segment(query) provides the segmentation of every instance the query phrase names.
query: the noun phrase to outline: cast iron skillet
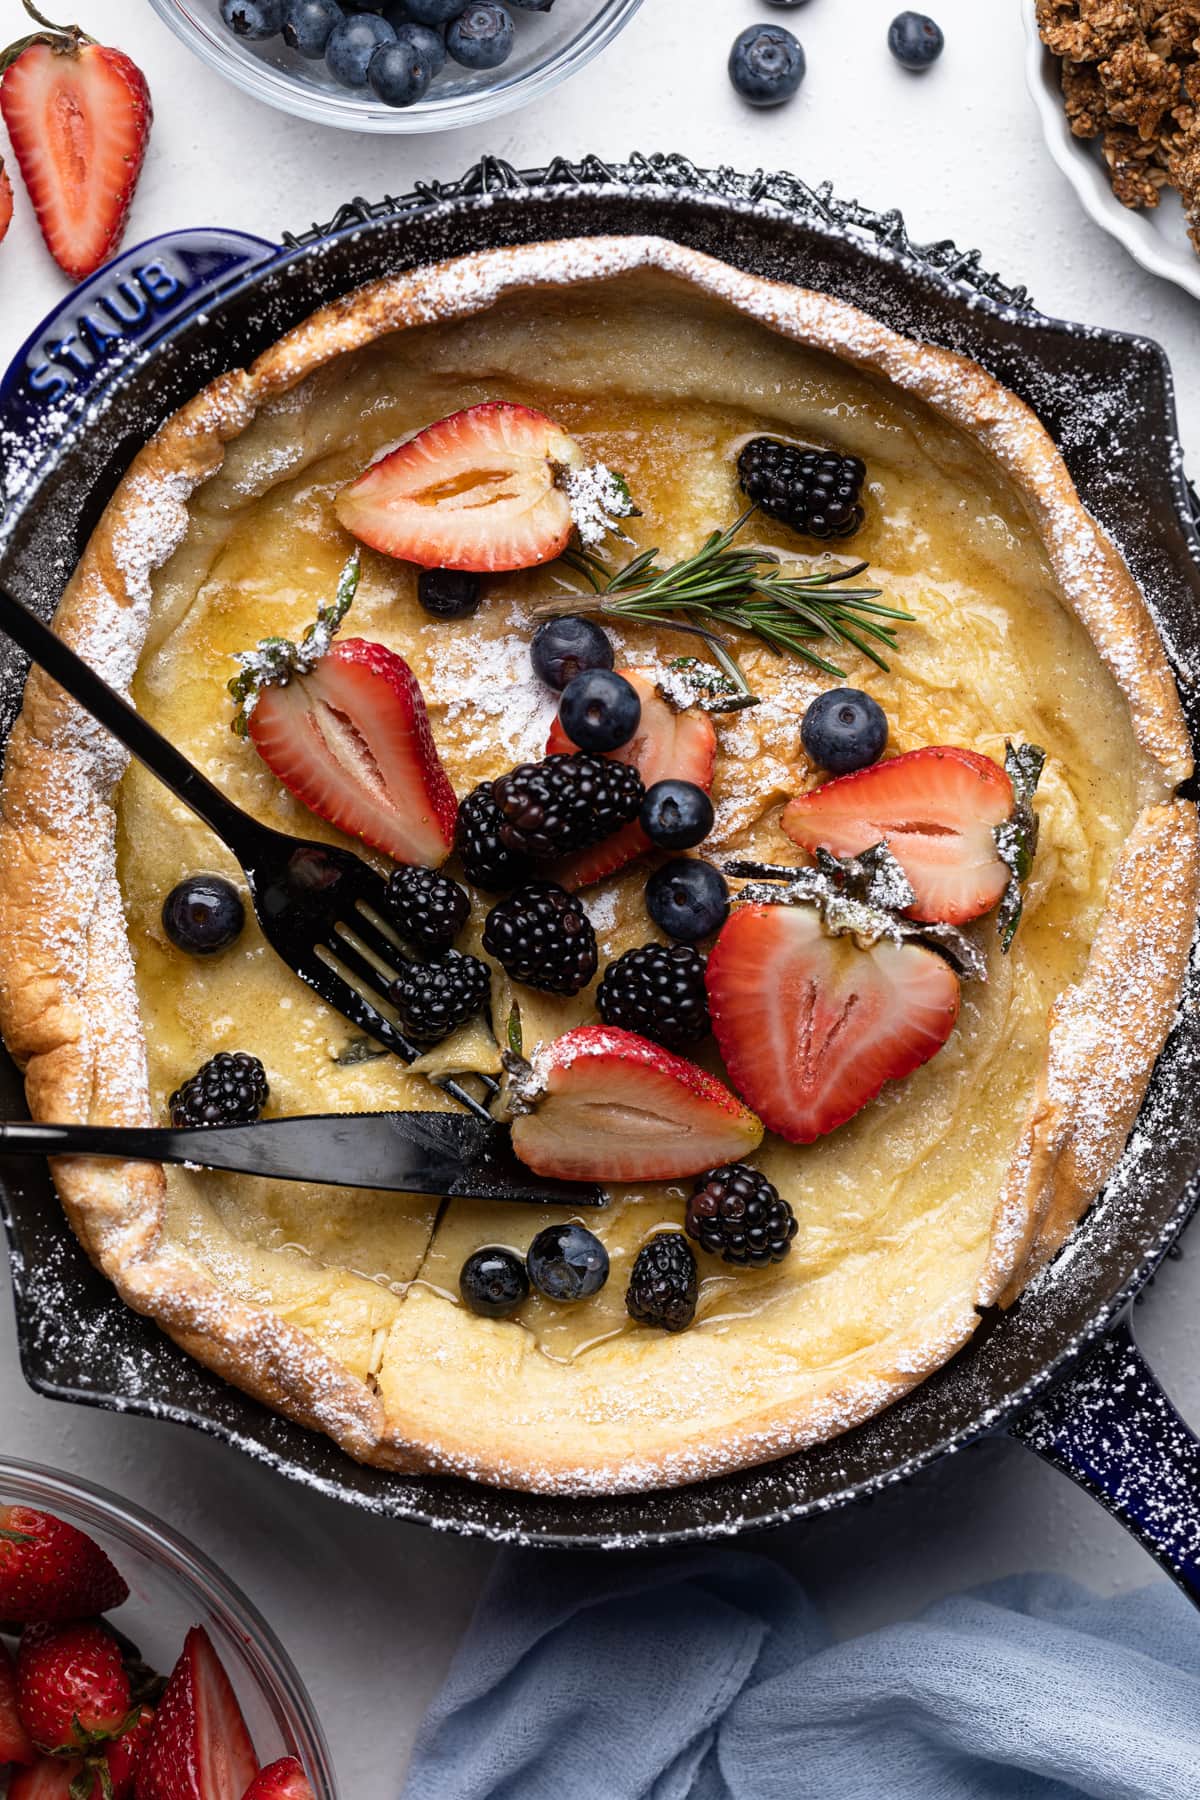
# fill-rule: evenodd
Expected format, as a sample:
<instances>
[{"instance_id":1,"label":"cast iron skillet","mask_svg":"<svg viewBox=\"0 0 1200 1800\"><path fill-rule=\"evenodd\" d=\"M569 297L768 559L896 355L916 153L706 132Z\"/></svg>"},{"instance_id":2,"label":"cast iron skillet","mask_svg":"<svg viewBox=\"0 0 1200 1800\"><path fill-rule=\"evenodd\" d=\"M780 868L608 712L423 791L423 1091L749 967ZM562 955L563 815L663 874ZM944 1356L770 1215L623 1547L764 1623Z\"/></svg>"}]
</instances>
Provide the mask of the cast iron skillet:
<instances>
[{"instance_id":1,"label":"cast iron skillet","mask_svg":"<svg viewBox=\"0 0 1200 1800\"><path fill-rule=\"evenodd\" d=\"M134 248L71 297L25 347L0 389L0 438L10 498L0 529L0 582L48 615L102 508L135 451L172 411L218 372L246 362L317 306L371 279L475 248L593 233L659 233L759 274L796 281L853 300L901 331L969 353L1032 404L1054 435L1088 504L1114 535L1156 607L1181 671L1200 656L1200 558L1176 436L1170 369L1152 342L1052 321L949 243L914 247L898 213L876 215L788 177L701 171L680 158L637 158L618 166L558 163L526 175L489 160L458 181L373 205L355 200L329 225L278 247L231 232L183 232ZM832 1442L762 1468L682 1489L619 1498L567 1499L510 1494L447 1479L391 1475L356 1465L327 1441L273 1415L202 1369L117 1299L68 1232L46 1174L20 1169L3 1183L24 1373L41 1394L183 1420L239 1446L292 1478L381 1513L502 1540L615 1547L725 1535L861 1499L985 1433L1006 1429L1076 1477L1138 1534L1174 1577L1200 1602L1200 1449L1141 1360L1127 1329L1128 1306L1193 1212L1200 1158L1191 1123L1200 1040L1196 1009L1183 1008L1120 1172L1056 1263L1007 1315L986 1316L974 1341L948 1366L883 1415ZM0 665L0 739L18 706L21 670ZM6 1117L24 1112L16 1071L0 1066L0 1103ZM1197 697L1182 683L1194 734Z\"/></svg>"}]
</instances>

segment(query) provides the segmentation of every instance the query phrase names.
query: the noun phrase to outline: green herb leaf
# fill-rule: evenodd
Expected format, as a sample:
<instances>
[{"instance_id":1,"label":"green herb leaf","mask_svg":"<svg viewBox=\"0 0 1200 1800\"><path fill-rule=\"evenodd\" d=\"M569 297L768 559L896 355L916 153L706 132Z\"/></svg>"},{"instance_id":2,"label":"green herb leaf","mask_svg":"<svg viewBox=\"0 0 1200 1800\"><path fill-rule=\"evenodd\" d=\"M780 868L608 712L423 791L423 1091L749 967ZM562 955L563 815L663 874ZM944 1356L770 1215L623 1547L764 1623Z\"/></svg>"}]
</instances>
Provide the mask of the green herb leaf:
<instances>
[{"instance_id":1,"label":"green herb leaf","mask_svg":"<svg viewBox=\"0 0 1200 1800\"><path fill-rule=\"evenodd\" d=\"M849 585L865 572L866 563L787 574L774 551L734 547L734 540L755 512L752 507L724 531L715 531L695 554L667 567L658 565L656 549L642 552L616 571L590 549L567 551L562 561L592 586L594 601L575 592L535 609L544 616L583 611L629 623L647 624L699 637L732 684L741 706L757 704L757 698L730 648L729 628L752 635L777 655L793 655L825 673L844 680L846 671L809 647L819 639L854 648L886 672L888 665L881 650L896 648L895 624L912 621L910 613L880 603L881 589Z\"/></svg>"},{"instance_id":2,"label":"green herb leaf","mask_svg":"<svg viewBox=\"0 0 1200 1800\"><path fill-rule=\"evenodd\" d=\"M998 909L997 922L1003 953L1008 952L1019 924L1023 908L1022 886L1032 871L1039 833L1039 819L1031 804L1047 759L1042 747L1030 744L1015 745L1006 742L1005 767L1012 784L1015 803L1012 816L993 830L998 852L1011 873Z\"/></svg>"}]
</instances>

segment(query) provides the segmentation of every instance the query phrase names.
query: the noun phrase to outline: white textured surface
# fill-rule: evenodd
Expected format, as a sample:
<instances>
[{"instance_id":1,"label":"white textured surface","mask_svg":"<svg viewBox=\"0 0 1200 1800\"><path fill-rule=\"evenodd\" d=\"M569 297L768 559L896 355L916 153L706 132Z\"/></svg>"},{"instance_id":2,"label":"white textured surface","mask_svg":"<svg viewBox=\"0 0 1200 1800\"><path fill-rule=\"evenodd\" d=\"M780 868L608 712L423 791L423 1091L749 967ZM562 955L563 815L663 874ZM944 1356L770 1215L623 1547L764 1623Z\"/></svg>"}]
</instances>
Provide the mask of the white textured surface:
<instances>
[{"instance_id":1,"label":"white textured surface","mask_svg":"<svg viewBox=\"0 0 1200 1800\"><path fill-rule=\"evenodd\" d=\"M1184 434L1200 458L1200 354L1195 301L1138 270L1086 217L1045 151L1024 77L1018 6L936 0L949 48L930 75L912 79L892 65L882 40L896 0L818 0L787 16L745 0L647 0L640 17L598 63L539 107L474 133L404 142L322 133L248 101L193 61L138 0L93 0L84 21L134 53L148 74L160 114L129 240L186 224L221 223L270 236L330 216L344 197L402 191L421 177L455 175L485 150L527 165L561 153L679 150L700 161L788 168L877 206L900 205L915 234L980 246L987 266L1028 285L1043 310L1155 335L1174 359ZM31 1397L18 1373L7 1299L0 1307L0 1449L77 1470L130 1495L186 1532L221 1561L272 1618L308 1679L333 1744L345 1800L392 1800L415 1724L449 1657L491 1555L486 1548L363 1517L283 1483L225 1449L172 1426L54 1406ZM1052 1567L1107 1590L1145 1580L1153 1565L1095 1505L1018 1449L997 1443L965 1454L869 1507L762 1540L764 1546L807 1576L844 1631L914 1610L947 1589L1027 1567ZM1200 1256L1167 1266L1137 1318L1142 1343L1185 1409L1200 1420ZM724 77L727 43L742 25L767 16L792 24L809 52L809 77L796 103L777 113L753 113L737 102ZM64 291L18 192L18 217L0 253L0 364ZM17 0L0 0L3 39L20 30Z\"/></svg>"}]
</instances>

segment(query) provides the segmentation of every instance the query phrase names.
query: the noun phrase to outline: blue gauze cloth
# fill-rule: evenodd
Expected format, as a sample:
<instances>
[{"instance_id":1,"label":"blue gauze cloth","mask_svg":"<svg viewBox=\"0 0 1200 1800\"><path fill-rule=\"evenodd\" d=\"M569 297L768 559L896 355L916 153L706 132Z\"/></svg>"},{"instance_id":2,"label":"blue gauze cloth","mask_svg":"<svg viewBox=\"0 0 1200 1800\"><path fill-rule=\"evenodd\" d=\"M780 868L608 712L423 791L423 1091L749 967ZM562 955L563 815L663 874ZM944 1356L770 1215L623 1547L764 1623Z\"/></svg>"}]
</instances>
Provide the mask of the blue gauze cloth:
<instances>
[{"instance_id":1,"label":"blue gauze cloth","mask_svg":"<svg viewBox=\"0 0 1200 1800\"><path fill-rule=\"evenodd\" d=\"M1190 1800L1200 1794L1200 1614L1167 1582L1106 1601L1059 1577L1018 1577L939 1602L915 1620L836 1644L795 1579L763 1556L726 1551L650 1559L509 1552L500 1560L446 1682L423 1722L402 1800L1041 1800Z\"/></svg>"}]
</instances>

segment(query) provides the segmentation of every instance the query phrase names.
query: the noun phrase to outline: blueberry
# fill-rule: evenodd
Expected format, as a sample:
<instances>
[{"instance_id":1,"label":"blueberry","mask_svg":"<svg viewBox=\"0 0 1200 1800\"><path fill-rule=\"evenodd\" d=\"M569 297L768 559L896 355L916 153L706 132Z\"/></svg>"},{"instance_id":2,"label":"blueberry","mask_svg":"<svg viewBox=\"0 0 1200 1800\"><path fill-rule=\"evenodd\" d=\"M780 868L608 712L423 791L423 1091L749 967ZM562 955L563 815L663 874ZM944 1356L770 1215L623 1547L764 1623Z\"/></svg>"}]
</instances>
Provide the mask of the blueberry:
<instances>
[{"instance_id":1,"label":"blueberry","mask_svg":"<svg viewBox=\"0 0 1200 1800\"><path fill-rule=\"evenodd\" d=\"M641 827L654 844L664 849L679 850L693 848L707 836L714 823L714 808L708 794L698 785L679 779L665 779L653 784L646 792L639 816Z\"/></svg>"},{"instance_id":2,"label":"blueberry","mask_svg":"<svg viewBox=\"0 0 1200 1800\"><path fill-rule=\"evenodd\" d=\"M531 643L531 657L535 673L551 687L562 691L579 673L597 669L612 670L614 663L613 647L605 632L593 621L581 615L568 615L547 620L537 628Z\"/></svg>"},{"instance_id":3,"label":"blueberry","mask_svg":"<svg viewBox=\"0 0 1200 1800\"><path fill-rule=\"evenodd\" d=\"M906 10L894 19L888 29L888 47L894 57L908 70L917 72L925 70L939 58L944 47L944 36L939 26L930 17Z\"/></svg>"},{"instance_id":4,"label":"blueberry","mask_svg":"<svg viewBox=\"0 0 1200 1800\"><path fill-rule=\"evenodd\" d=\"M330 76L346 87L362 87L366 85L368 68L376 49L383 44L395 41L394 27L373 13L359 13L346 18L334 27L327 44L325 59Z\"/></svg>"},{"instance_id":5,"label":"blueberry","mask_svg":"<svg viewBox=\"0 0 1200 1800\"><path fill-rule=\"evenodd\" d=\"M376 97L388 106L407 107L423 97L429 86L433 71L428 55L410 43L396 41L381 45L375 50L368 67L368 83Z\"/></svg>"},{"instance_id":6,"label":"blueberry","mask_svg":"<svg viewBox=\"0 0 1200 1800\"><path fill-rule=\"evenodd\" d=\"M187 877L173 888L162 906L163 929L178 948L192 955L210 955L227 948L241 933L245 920L244 904L236 887L223 876L203 874Z\"/></svg>"},{"instance_id":7,"label":"blueberry","mask_svg":"<svg viewBox=\"0 0 1200 1800\"><path fill-rule=\"evenodd\" d=\"M444 29L406 20L403 7L396 7L385 15L395 28L398 42L410 45L421 52L429 61L432 75L436 76L444 68L447 58Z\"/></svg>"},{"instance_id":8,"label":"blueberry","mask_svg":"<svg viewBox=\"0 0 1200 1800\"><path fill-rule=\"evenodd\" d=\"M801 727L801 739L806 753L815 764L835 775L843 775L869 766L879 760L888 740L888 723L884 711L874 699L864 692L850 687L823 692L806 708Z\"/></svg>"},{"instance_id":9,"label":"blueberry","mask_svg":"<svg viewBox=\"0 0 1200 1800\"><path fill-rule=\"evenodd\" d=\"M604 1286L609 1274L609 1256L603 1245L595 1235L578 1224L569 1223L547 1227L537 1234L529 1248L526 1265L530 1282L548 1299L558 1302L574 1302L591 1297Z\"/></svg>"},{"instance_id":10,"label":"blueberry","mask_svg":"<svg viewBox=\"0 0 1200 1800\"><path fill-rule=\"evenodd\" d=\"M418 576L418 600L426 612L440 619L458 619L473 615L481 604L482 586L480 575L472 572L438 568L422 570Z\"/></svg>"},{"instance_id":11,"label":"blueberry","mask_svg":"<svg viewBox=\"0 0 1200 1800\"><path fill-rule=\"evenodd\" d=\"M307 59L318 60L324 56L328 40L334 27L345 17L338 0L287 0L283 16L282 33L285 43Z\"/></svg>"},{"instance_id":12,"label":"blueberry","mask_svg":"<svg viewBox=\"0 0 1200 1800\"><path fill-rule=\"evenodd\" d=\"M463 12L466 0L405 0L405 10L410 21L429 26L441 26Z\"/></svg>"},{"instance_id":13,"label":"blueberry","mask_svg":"<svg viewBox=\"0 0 1200 1800\"><path fill-rule=\"evenodd\" d=\"M514 28L511 16L499 0L473 0L450 25L447 35L447 50L450 57L466 68L477 70L491 69L500 66L508 57L513 45Z\"/></svg>"},{"instance_id":14,"label":"blueberry","mask_svg":"<svg viewBox=\"0 0 1200 1800\"><path fill-rule=\"evenodd\" d=\"M278 34L282 28L284 11L284 0L221 0L220 12L225 25L237 36L251 40L268 38Z\"/></svg>"},{"instance_id":15,"label":"blueberry","mask_svg":"<svg viewBox=\"0 0 1200 1800\"><path fill-rule=\"evenodd\" d=\"M558 717L566 734L579 749L597 752L613 750L629 742L637 731L641 716L641 702L636 690L626 678L607 669L590 669L574 677L563 691Z\"/></svg>"},{"instance_id":16,"label":"blueberry","mask_svg":"<svg viewBox=\"0 0 1200 1800\"><path fill-rule=\"evenodd\" d=\"M490 1246L475 1251L464 1262L459 1279L460 1296L471 1311L483 1317L498 1319L510 1316L528 1297L530 1285L524 1264L518 1255L502 1247Z\"/></svg>"},{"instance_id":17,"label":"blueberry","mask_svg":"<svg viewBox=\"0 0 1200 1800\"><path fill-rule=\"evenodd\" d=\"M651 918L668 936L686 943L695 942L719 928L727 916L729 903L727 883L713 864L698 859L678 858L666 864L652 875L645 889L646 905Z\"/></svg>"},{"instance_id":18,"label":"blueberry","mask_svg":"<svg viewBox=\"0 0 1200 1800\"><path fill-rule=\"evenodd\" d=\"M735 40L729 58L729 76L736 90L746 101L758 106L772 106L788 100L798 89L806 72L805 52L793 34L780 25L759 24L747 28Z\"/></svg>"}]
</instances>

